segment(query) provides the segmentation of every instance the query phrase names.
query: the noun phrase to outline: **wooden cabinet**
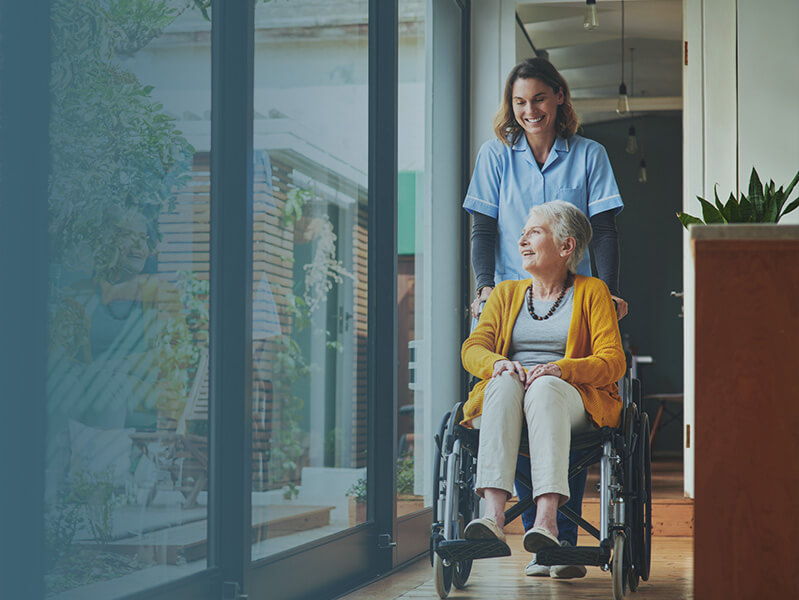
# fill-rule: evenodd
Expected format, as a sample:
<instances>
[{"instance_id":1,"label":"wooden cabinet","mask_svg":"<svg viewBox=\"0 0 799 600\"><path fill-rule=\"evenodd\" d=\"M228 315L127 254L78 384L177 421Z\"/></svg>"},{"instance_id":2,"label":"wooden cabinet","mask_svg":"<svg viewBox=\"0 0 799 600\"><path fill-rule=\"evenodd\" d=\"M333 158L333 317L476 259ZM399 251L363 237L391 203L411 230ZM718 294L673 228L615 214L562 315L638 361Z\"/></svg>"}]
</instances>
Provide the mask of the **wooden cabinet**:
<instances>
[{"instance_id":1,"label":"wooden cabinet","mask_svg":"<svg viewBox=\"0 0 799 600\"><path fill-rule=\"evenodd\" d=\"M696 269L695 405L695 597L701 600L724 600L762 598L799 598L799 523L799 226L723 226L692 227L691 233Z\"/></svg>"}]
</instances>

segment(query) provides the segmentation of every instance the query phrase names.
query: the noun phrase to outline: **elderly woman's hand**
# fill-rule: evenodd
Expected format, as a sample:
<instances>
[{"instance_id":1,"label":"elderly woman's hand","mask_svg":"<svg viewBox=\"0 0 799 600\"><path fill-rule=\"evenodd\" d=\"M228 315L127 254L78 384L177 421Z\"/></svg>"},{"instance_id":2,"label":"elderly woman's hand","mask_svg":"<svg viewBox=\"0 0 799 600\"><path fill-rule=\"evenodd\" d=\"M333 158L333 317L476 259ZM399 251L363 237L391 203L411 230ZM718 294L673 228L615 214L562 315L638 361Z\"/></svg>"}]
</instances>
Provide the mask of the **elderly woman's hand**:
<instances>
[{"instance_id":1,"label":"elderly woman's hand","mask_svg":"<svg viewBox=\"0 0 799 600\"><path fill-rule=\"evenodd\" d=\"M525 389L528 389L532 382L539 377L546 375L549 375L560 378L562 374L560 367L558 365L551 363L543 364L536 365L527 371L525 386Z\"/></svg>"},{"instance_id":2,"label":"elderly woman's hand","mask_svg":"<svg viewBox=\"0 0 799 600\"><path fill-rule=\"evenodd\" d=\"M480 315L480 305L487 300L494 288L493 286L483 286L471 305L471 311L473 318L477 319Z\"/></svg>"},{"instance_id":3,"label":"elderly woman's hand","mask_svg":"<svg viewBox=\"0 0 799 600\"><path fill-rule=\"evenodd\" d=\"M520 382L524 383L526 375L524 368L519 361L499 360L494 363L494 367L492 377L499 377L503 372L508 372L517 376Z\"/></svg>"}]
</instances>

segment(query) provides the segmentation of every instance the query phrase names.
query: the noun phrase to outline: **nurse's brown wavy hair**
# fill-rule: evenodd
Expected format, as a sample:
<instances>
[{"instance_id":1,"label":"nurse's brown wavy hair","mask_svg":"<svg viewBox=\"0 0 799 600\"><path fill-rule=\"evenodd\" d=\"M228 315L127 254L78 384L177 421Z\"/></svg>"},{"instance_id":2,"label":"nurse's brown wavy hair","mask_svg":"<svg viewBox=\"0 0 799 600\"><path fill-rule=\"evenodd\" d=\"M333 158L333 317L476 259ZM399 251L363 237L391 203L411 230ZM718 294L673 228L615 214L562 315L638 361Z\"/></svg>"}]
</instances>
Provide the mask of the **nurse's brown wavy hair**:
<instances>
[{"instance_id":1,"label":"nurse's brown wavy hair","mask_svg":"<svg viewBox=\"0 0 799 600\"><path fill-rule=\"evenodd\" d=\"M525 79L536 78L552 88L554 92L563 91L564 101L558 108L555 126L557 135L567 139L575 134L579 125L579 119L572 105L570 91L567 83L563 77L548 60L541 58L528 58L516 65L509 74L505 85L502 103L499 108L494 119L494 131L498 139L506 145L510 145L516 143L523 131L514 115L512 101L512 89L517 79L521 78Z\"/></svg>"}]
</instances>

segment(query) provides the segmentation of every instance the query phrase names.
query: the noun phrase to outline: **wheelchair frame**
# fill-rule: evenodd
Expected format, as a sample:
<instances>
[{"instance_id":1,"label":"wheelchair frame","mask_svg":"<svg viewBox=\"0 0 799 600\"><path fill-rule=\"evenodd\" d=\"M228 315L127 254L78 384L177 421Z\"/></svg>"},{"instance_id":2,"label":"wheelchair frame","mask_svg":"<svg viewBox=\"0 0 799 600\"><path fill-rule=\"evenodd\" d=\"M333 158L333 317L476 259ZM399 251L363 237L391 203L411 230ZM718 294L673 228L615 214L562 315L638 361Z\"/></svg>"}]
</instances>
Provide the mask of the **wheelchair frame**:
<instances>
[{"instance_id":1,"label":"wheelchair frame","mask_svg":"<svg viewBox=\"0 0 799 600\"><path fill-rule=\"evenodd\" d=\"M650 429L648 415L640 410L640 382L631 378L629 370L618 385L623 402L622 421L618 428L605 427L572 437L570 450L591 450L569 467L569 480L593 464L600 463L600 521L598 529L565 506L559 511L600 542L598 547L563 547L541 550L536 555L536 563L543 565L593 565L612 572L613 599L620 600L628 590L636 591L640 580L649 580L651 549L651 459L649 439ZM434 571L436 590L441 598L447 598L453 585L460 590L466 586L474 559L510 555L510 548L500 540L480 541L463 539L464 526L479 514L479 498L474 491L479 431L461 426L463 403L458 403L444 417L435 440L433 522L430 541L430 558ZM518 517L533 504L532 495L504 512L506 524ZM522 427L521 452L527 452L526 428ZM517 471L517 475L525 484L531 484L528 478Z\"/></svg>"}]
</instances>

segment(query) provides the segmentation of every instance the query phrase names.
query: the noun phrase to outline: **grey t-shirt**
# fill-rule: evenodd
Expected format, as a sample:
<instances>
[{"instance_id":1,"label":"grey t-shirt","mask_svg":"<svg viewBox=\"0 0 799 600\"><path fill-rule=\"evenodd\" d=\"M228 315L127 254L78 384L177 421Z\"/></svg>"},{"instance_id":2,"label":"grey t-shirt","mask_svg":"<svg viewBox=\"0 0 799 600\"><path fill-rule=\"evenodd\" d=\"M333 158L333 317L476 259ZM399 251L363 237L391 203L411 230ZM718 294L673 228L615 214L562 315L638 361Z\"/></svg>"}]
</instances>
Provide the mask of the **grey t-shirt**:
<instances>
[{"instance_id":1,"label":"grey t-shirt","mask_svg":"<svg viewBox=\"0 0 799 600\"><path fill-rule=\"evenodd\" d=\"M550 363L564 357L573 307L574 289L573 284L566 293L561 303L556 310L548 319L540 321L534 320L527 309L530 290L526 293L524 302L515 322L510 343L510 360L520 362L525 368L538 364ZM535 313L540 316L546 315L556 300L547 302L535 299L534 304Z\"/></svg>"}]
</instances>

